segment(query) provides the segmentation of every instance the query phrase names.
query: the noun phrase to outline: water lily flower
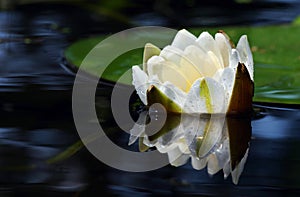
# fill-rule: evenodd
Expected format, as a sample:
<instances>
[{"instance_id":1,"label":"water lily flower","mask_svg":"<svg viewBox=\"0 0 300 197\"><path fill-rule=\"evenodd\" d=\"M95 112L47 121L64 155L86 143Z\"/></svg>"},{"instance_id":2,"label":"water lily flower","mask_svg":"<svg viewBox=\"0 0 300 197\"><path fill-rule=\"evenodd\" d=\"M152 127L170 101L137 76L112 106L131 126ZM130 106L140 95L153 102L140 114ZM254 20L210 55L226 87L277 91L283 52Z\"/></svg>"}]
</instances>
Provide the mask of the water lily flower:
<instances>
[{"instance_id":1,"label":"water lily flower","mask_svg":"<svg viewBox=\"0 0 300 197\"><path fill-rule=\"evenodd\" d=\"M224 32L217 32L214 37L207 32L202 32L198 38L183 28L177 33L172 43L161 50L157 47L149 43L145 45L143 61L143 70L138 66L132 66L133 84L140 98L145 105L150 105L154 103L161 103L169 112L188 113L225 113L233 114L250 113L252 108L253 87L253 59L246 35L241 36L235 48L227 36Z\"/></svg>"}]
</instances>

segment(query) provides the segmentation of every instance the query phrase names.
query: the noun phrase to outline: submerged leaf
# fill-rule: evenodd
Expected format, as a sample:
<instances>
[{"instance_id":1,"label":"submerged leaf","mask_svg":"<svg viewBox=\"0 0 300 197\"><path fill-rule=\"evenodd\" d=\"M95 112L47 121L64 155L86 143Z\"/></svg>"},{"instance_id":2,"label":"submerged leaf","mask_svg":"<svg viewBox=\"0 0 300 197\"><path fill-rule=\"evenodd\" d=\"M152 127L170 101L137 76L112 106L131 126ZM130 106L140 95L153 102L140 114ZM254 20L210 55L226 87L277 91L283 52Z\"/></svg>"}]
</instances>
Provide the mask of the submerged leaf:
<instances>
[{"instance_id":1,"label":"submerged leaf","mask_svg":"<svg viewBox=\"0 0 300 197\"><path fill-rule=\"evenodd\" d=\"M179 125L181 120L181 116L179 114L175 113L168 113L166 119L165 123L164 124L159 131L154 134L150 136L149 135L149 140L152 141L153 141L161 137L162 136L166 135L167 133L171 131Z\"/></svg>"},{"instance_id":2,"label":"submerged leaf","mask_svg":"<svg viewBox=\"0 0 300 197\"><path fill-rule=\"evenodd\" d=\"M145 152L150 148L148 146L143 143L144 137L139 137L139 151L141 152Z\"/></svg>"}]
</instances>

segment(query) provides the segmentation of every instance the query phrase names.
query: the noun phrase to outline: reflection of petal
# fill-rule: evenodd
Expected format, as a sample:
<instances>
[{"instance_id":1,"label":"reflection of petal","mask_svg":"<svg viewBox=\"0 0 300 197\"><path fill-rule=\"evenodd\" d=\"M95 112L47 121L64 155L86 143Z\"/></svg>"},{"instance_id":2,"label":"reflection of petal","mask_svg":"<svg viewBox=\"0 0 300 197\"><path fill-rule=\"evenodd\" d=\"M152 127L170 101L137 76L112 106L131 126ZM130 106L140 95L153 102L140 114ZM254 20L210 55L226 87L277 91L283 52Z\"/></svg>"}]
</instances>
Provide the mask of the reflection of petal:
<instances>
[{"instance_id":1,"label":"reflection of petal","mask_svg":"<svg viewBox=\"0 0 300 197\"><path fill-rule=\"evenodd\" d=\"M223 129L223 135L225 134L225 136L223 136L222 142L218 148L216 149L215 154L218 160L219 165L223 168L224 176L225 177L227 177L230 173L230 152L229 141L227 129L226 130L225 132ZM227 168L228 165L228 170Z\"/></svg>"},{"instance_id":2,"label":"reflection of petal","mask_svg":"<svg viewBox=\"0 0 300 197\"><path fill-rule=\"evenodd\" d=\"M231 173L232 177L232 180L234 184L237 184L239 180L239 178L244 168L244 166L248 156L248 152L249 150L248 148L244 156L237 166L236 165L235 169L233 169Z\"/></svg>"},{"instance_id":3,"label":"reflection of petal","mask_svg":"<svg viewBox=\"0 0 300 197\"><path fill-rule=\"evenodd\" d=\"M224 178L227 178L231 173L233 183L237 184L247 159L251 134L251 122L250 118L235 118L225 117L225 114L207 115L200 116L195 114L168 114L164 125L158 132L150 136L145 135L148 133L145 128L137 124L131 131L130 143L133 143L136 139L135 135L141 135L143 143L145 147L140 146L142 150L146 150L149 147L155 147L159 152L168 154L168 157L170 164L177 167L183 165L191 158L192 167L197 170L201 170L207 166L207 170L208 174L213 175L223 169ZM145 113L142 113L138 122L142 122L146 120ZM159 120L160 116L154 116Z\"/></svg>"},{"instance_id":4,"label":"reflection of petal","mask_svg":"<svg viewBox=\"0 0 300 197\"><path fill-rule=\"evenodd\" d=\"M192 165L193 168L197 170L200 170L206 167L207 161L207 157L205 158L200 159L196 157L192 157L191 159Z\"/></svg>"},{"instance_id":5,"label":"reflection of petal","mask_svg":"<svg viewBox=\"0 0 300 197\"><path fill-rule=\"evenodd\" d=\"M145 131L146 125L147 112L145 111L143 112L139 115L139 118L130 131L130 136L128 144L129 145L133 144L137 139L143 135Z\"/></svg>"},{"instance_id":6,"label":"reflection of petal","mask_svg":"<svg viewBox=\"0 0 300 197\"><path fill-rule=\"evenodd\" d=\"M227 118L226 123L227 123L229 139L230 143L230 166L233 184L237 184L240 176L243 170L246 160L248 156L249 147L249 143L251 138L251 122L250 118Z\"/></svg>"},{"instance_id":7,"label":"reflection of petal","mask_svg":"<svg viewBox=\"0 0 300 197\"><path fill-rule=\"evenodd\" d=\"M161 119L163 115L167 116L166 117L165 123L163 125L160 129L155 129L158 131L157 132L153 134L153 129L151 128L146 128L148 129L152 129L152 131L145 132L147 133L151 133L151 135L148 135L148 140L149 138L150 143L154 143L158 140L161 145L165 146L174 142L175 136L179 133L180 136L180 129L179 131L180 119L181 119L180 115L176 114L164 114L155 113L155 111L150 115L154 118L151 119L152 122L155 122L151 124L155 124L156 121L158 125L160 122L161 124L160 119Z\"/></svg>"},{"instance_id":8,"label":"reflection of petal","mask_svg":"<svg viewBox=\"0 0 300 197\"><path fill-rule=\"evenodd\" d=\"M206 126L207 121L205 119L201 118L197 115L193 115L183 114L181 122L182 129L184 130L184 136L186 140L187 145L189 146L189 150L190 150L193 157L198 157L196 152L197 148L196 149L197 146L195 138L198 136L203 136Z\"/></svg>"},{"instance_id":9,"label":"reflection of petal","mask_svg":"<svg viewBox=\"0 0 300 197\"><path fill-rule=\"evenodd\" d=\"M183 154L179 148L177 147L173 149L172 149L167 153L168 155L169 160L171 165L175 166L177 167L185 164L188 160L190 156L186 154Z\"/></svg>"},{"instance_id":10,"label":"reflection of petal","mask_svg":"<svg viewBox=\"0 0 300 197\"><path fill-rule=\"evenodd\" d=\"M224 177L225 179L229 176L231 172L230 160L229 158L227 164L226 162L223 168Z\"/></svg>"},{"instance_id":11,"label":"reflection of petal","mask_svg":"<svg viewBox=\"0 0 300 197\"><path fill-rule=\"evenodd\" d=\"M232 170L236 168L236 167L245 156L245 154L247 151L249 147L249 143L251 138L251 128L250 119L248 118L227 118L226 120L227 124L229 137L230 147L231 168Z\"/></svg>"},{"instance_id":12,"label":"reflection of petal","mask_svg":"<svg viewBox=\"0 0 300 197\"><path fill-rule=\"evenodd\" d=\"M208 157L207 170L208 174L213 175L215 174L223 168L219 165L218 159L214 153L210 154Z\"/></svg>"},{"instance_id":13,"label":"reflection of petal","mask_svg":"<svg viewBox=\"0 0 300 197\"><path fill-rule=\"evenodd\" d=\"M144 137L140 137L139 140L139 150L140 152L144 152L148 150L150 147L145 144L144 141Z\"/></svg>"},{"instance_id":14,"label":"reflection of petal","mask_svg":"<svg viewBox=\"0 0 300 197\"><path fill-rule=\"evenodd\" d=\"M207 127L204 129L206 129L203 134L203 136L198 136L196 137L197 143L199 148L197 152L198 152L198 157L201 158L205 157L213 151L213 149L215 146L220 140L222 136L222 134L225 118L211 118L207 120ZM198 137L202 137L202 139L200 138Z\"/></svg>"}]
</instances>

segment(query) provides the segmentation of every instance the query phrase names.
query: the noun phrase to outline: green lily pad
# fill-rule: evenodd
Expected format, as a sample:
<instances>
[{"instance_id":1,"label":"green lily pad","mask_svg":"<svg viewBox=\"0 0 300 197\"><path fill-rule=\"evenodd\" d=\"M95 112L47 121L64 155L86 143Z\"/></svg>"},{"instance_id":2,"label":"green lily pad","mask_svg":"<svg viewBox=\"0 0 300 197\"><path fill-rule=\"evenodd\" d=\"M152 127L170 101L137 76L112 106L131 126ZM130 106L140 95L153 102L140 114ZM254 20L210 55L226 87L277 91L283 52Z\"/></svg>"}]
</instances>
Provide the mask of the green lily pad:
<instances>
[{"instance_id":1,"label":"green lily pad","mask_svg":"<svg viewBox=\"0 0 300 197\"><path fill-rule=\"evenodd\" d=\"M101 78L109 81L114 82L118 81L120 77L134 65L138 65L142 64L143 50L141 47L140 49L136 49L126 52L110 63L102 74ZM66 49L64 54L68 62L69 66L73 68L78 69L84 59L90 51L92 49L106 37L104 36L98 36L96 37L86 38L78 41L73 44ZM92 73L96 72L97 66L98 63L88 59L85 62L86 68L89 68L89 70L85 70L88 74L95 75ZM131 76L124 76L120 82L125 84L130 85L132 80Z\"/></svg>"},{"instance_id":2,"label":"green lily pad","mask_svg":"<svg viewBox=\"0 0 300 197\"><path fill-rule=\"evenodd\" d=\"M254 101L259 102L284 103L289 104L300 104L300 36L300 26L296 24L291 25L285 25L258 27L228 27L206 28L197 28L189 29L193 34L198 35L203 31L208 31L214 35L220 29L224 30L236 44L241 35L247 34L253 54L255 65L255 71L254 75L255 87ZM143 61L143 49L135 49L124 54L115 59L107 68L104 72L101 77L106 80L115 82L127 71L134 65L142 65ZM82 39L67 48L65 52L65 56L69 64L77 69L84 58L91 49L102 40L106 36L98 36L98 37ZM127 76L120 82L127 84L131 84L131 76ZM91 68L96 68L97 62L87 62L92 65ZM93 75L93 69L85 71Z\"/></svg>"}]
</instances>

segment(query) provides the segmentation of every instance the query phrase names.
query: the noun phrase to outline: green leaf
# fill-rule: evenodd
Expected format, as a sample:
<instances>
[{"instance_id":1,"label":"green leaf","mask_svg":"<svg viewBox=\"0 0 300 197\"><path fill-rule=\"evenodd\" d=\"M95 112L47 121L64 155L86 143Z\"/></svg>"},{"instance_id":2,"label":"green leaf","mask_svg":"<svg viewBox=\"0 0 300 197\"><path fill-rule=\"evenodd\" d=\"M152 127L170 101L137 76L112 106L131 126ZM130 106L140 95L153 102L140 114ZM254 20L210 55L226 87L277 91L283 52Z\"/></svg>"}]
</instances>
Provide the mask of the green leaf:
<instances>
[{"instance_id":1,"label":"green leaf","mask_svg":"<svg viewBox=\"0 0 300 197\"><path fill-rule=\"evenodd\" d=\"M102 74L101 78L109 81L114 82L118 81L123 74L127 71L130 70L133 65L137 65L142 64L143 53L143 49L134 49L123 54L114 60L110 63ZM79 68L82 62L89 52L99 43L106 37L104 36L99 36L97 37L87 38L80 40L76 42L70 46L65 50L64 54L70 67L76 70ZM97 66L99 63L89 59L85 59L85 68L89 69L84 71L92 75L97 72ZM132 75L124 75L120 82L131 86L132 79Z\"/></svg>"},{"instance_id":2,"label":"green leaf","mask_svg":"<svg viewBox=\"0 0 300 197\"><path fill-rule=\"evenodd\" d=\"M292 24L295 25L300 25L300 16L298 16L293 20Z\"/></svg>"}]
</instances>

